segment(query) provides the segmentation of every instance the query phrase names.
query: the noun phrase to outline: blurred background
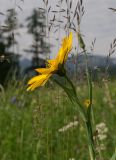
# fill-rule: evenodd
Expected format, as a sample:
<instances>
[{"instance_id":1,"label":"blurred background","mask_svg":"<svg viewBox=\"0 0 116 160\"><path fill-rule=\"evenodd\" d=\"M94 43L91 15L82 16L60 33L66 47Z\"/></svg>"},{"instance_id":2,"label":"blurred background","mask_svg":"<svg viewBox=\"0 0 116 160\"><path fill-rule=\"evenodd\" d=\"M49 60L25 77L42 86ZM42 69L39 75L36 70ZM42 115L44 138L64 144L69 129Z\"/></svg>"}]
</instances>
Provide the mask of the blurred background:
<instances>
[{"instance_id":1,"label":"blurred background","mask_svg":"<svg viewBox=\"0 0 116 160\"><path fill-rule=\"evenodd\" d=\"M67 21L66 16L67 15L66 10L67 6L65 1L49 0L46 5L45 0L33 0L33 3L27 0L1 0L0 3L0 83L2 84L13 74L18 77L33 74L32 69L39 67L44 67L46 59L53 58L55 57L57 53L61 43L61 39L66 35L67 31L65 28L66 22ZM110 0L96 1L89 0L83 2L84 6L84 13L83 19L81 23L81 30L87 47L88 53L88 58L91 61L90 66L95 72L101 67L103 72L108 65L109 69L110 74L114 77L116 68L116 57L114 51L108 60L108 56L111 48L111 44L115 38L116 14L111 9L115 4L114 0ZM77 68L77 72L82 72L84 68L83 54L80 54L80 52L75 34L74 35L74 43L72 53L73 57L70 57L67 63L68 69L71 70L71 74L74 70L74 68ZM74 15L73 11L75 8L77 1L72 1L71 7L70 16L74 23L76 22L73 16ZM76 56L80 57L78 61ZM115 46L114 48L111 50L115 50ZM60 6L61 1L62 5Z\"/></svg>"},{"instance_id":2,"label":"blurred background","mask_svg":"<svg viewBox=\"0 0 116 160\"><path fill-rule=\"evenodd\" d=\"M78 112L78 109L71 104L67 96L61 88L51 81L50 81L43 87L38 88L32 92L26 92L27 84L28 80L37 74L34 70L35 68L44 67L46 66L46 60L49 59L55 58L61 45L63 39L69 32L73 32L73 48L70 53L66 63L66 67L69 77L74 84L76 88L79 99L84 107L84 101L89 99L89 91L87 83L86 70L86 63L85 56L82 49L79 44L77 33L80 34L84 42L87 54L88 68L92 76L93 101L92 108L92 116L94 136L96 148L96 155L98 160L109 160L112 156L116 147L116 131L115 127L116 117L116 47L116 0L0 0L0 160L89 160L85 127ZM60 77L63 83L68 84L63 81L62 77Z\"/></svg>"}]
</instances>

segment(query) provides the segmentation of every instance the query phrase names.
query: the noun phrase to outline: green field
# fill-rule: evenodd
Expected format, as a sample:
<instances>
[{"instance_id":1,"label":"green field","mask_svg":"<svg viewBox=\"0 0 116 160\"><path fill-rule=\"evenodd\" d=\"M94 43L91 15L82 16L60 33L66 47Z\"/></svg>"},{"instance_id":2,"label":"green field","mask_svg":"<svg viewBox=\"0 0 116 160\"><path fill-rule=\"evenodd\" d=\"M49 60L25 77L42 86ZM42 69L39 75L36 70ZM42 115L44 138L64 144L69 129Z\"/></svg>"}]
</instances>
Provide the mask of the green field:
<instances>
[{"instance_id":1,"label":"green field","mask_svg":"<svg viewBox=\"0 0 116 160\"><path fill-rule=\"evenodd\" d=\"M20 82L20 84L12 85L11 83L6 91L1 86L0 93L0 160L89 160L89 155L86 136L85 127L82 121L79 116L77 108L72 105L63 90L53 84L36 90L32 92L27 92L24 84ZM105 123L107 130L104 140L97 140L96 148L97 156L103 158L97 160L109 160L114 152L116 144L116 131L115 127L116 115L116 90L115 81L111 82L101 82L100 84L96 83L93 84L93 103L94 125L94 131L96 124ZM87 95L87 87L85 84L81 84L77 83L77 90L78 94L82 101L88 98ZM76 125L70 125L74 123L74 121ZM100 152L100 146L102 147Z\"/></svg>"}]
</instances>

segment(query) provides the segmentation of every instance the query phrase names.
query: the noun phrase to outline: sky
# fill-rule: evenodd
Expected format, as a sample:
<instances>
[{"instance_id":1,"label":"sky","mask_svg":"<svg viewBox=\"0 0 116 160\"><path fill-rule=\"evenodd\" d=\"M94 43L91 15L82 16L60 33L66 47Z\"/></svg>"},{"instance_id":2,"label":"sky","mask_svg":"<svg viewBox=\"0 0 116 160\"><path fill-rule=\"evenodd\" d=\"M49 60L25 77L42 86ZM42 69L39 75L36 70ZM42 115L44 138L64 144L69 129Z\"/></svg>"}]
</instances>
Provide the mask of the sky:
<instances>
[{"instance_id":1,"label":"sky","mask_svg":"<svg viewBox=\"0 0 116 160\"><path fill-rule=\"evenodd\" d=\"M116 0L83 0L84 7L85 9L85 13L82 19L81 27L81 31L84 36L84 39L87 46L88 51L89 50L92 42L96 37L96 41L94 50L94 54L105 55L107 56L108 54L111 42L116 38L116 12L114 12L108 9L108 8L112 7L116 8ZM0 0L0 12L6 13L7 9L11 8L15 8L15 9L18 13L18 18L21 23L25 24L25 18L29 16L34 8L44 7L43 0ZM53 29L49 34L50 38L49 39L50 43L54 45L54 46L51 50L51 57L55 57L57 53L60 46L61 39L65 36L65 32L61 29L55 34ZM21 34L19 38L18 39L20 45L19 50L23 57L30 57L22 51L27 48L28 48L32 41L31 36L27 35L27 31L26 28L21 28L23 29L19 29L19 30ZM51 4L51 10L55 10L59 0L49 0L49 7ZM72 0L73 4L72 6L72 10L74 10L75 5L76 7L77 0ZM3 25L4 16L0 15L0 24ZM73 41L75 46L77 44L76 37L75 33L73 33L74 40ZM53 15L54 14L50 13L48 19L52 19ZM64 2L62 6L62 8L66 8L66 4ZM62 16L60 13L59 17L62 21ZM21 11L18 6L19 6L23 9ZM54 39L58 38L59 40L57 41ZM116 53L112 56L116 57Z\"/></svg>"}]
</instances>

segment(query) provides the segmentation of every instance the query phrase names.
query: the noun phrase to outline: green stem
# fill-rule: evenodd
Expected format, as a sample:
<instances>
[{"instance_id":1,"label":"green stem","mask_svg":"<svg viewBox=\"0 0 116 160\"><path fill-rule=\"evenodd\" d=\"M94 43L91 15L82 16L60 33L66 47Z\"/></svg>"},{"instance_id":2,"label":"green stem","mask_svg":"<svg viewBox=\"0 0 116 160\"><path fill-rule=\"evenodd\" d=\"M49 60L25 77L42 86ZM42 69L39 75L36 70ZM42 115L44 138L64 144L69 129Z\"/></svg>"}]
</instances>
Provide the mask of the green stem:
<instances>
[{"instance_id":1,"label":"green stem","mask_svg":"<svg viewBox=\"0 0 116 160\"><path fill-rule=\"evenodd\" d=\"M81 48L85 54L86 71L86 73L87 79L89 91L89 96L90 104L87 109L87 120L85 124L86 124L87 135L88 137L89 147L89 151L91 160L95 160L95 150L93 136L92 127L91 112L92 112L91 109L93 96L92 98L92 81L90 73L89 75L88 64L87 55L85 47L86 47L82 37L80 33L81 32L77 32L77 36L79 44Z\"/></svg>"},{"instance_id":2,"label":"green stem","mask_svg":"<svg viewBox=\"0 0 116 160\"><path fill-rule=\"evenodd\" d=\"M92 160L96 160L95 155L95 150L94 143L92 129L91 124L88 120L88 122L86 122L86 127L88 140L89 148L90 159Z\"/></svg>"},{"instance_id":3,"label":"green stem","mask_svg":"<svg viewBox=\"0 0 116 160\"><path fill-rule=\"evenodd\" d=\"M78 104L80 110L80 114L83 116L84 116L84 117L86 121L85 121L87 133L89 146L89 151L91 160L95 160L95 149L94 145L93 134L91 120L91 114L90 116L91 112L88 112L87 117L86 116L85 110L84 109L82 104L81 106L81 104L78 97L77 96L75 88L72 82L68 77L69 76L65 75L66 78L69 83L74 91L75 95L75 99L77 104ZM92 99L92 88L90 88L90 95ZM91 81L90 84L91 86Z\"/></svg>"},{"instance_id":4,"label":"green stem","mask_svg":"<svg viewBox=\"0 0 116 160\"><path fill-rule=\"evenodd\" d=\"M95 160L96 159L95 156L95 149L93 137L92 124L91 117L92 109L91 111L92 103L93 96L92 91L92 84L91 73L89 73L88 66L87 54L86 51L84 51L85 55L86 67L86 72L88 84L89 91L89 95L90 105L88 107L87 111L87 115L88 121L86 123L86 128L88 137L89 145L89 151L91 160Z\"/></svg>"},{"instance_id":5,"label":"green stem","mask_svg":"<svg viewBox=\"0 0 116 160\"><path fill-rule=\"evenodd\" d=\"M84 121L88 120L87 119L86 113L83 107L83 106L80 101L77 95L77 93L75 87L72 82L66 74L65 73L65 77L68 82L71 86L73 90L74 94L75 101L79 108L80 113Z\"/></svg>"},{"instance_id":6,"label":"green stem","mask_svg":"<svg viewBox=\"0 0 116 160\"><path fill-rule=\"evenodd\" d=\"M90 120L91 118L91 113L92 101L93 97L92 88L92 84L91 71L89 74L89 68L88 70L89 66L88 68L88 62L86 50L84 50L85 55L86 69L86 73L88 85L89 91L89 96L90 104L88 108L87 113Z\"/></svg>"},{"instance_id":7,"label":"green stem","mask_svg":"<svg viewBox=\"0 0 116 160\"><path fill-rule=\"evenodd\" d=\"M90 114L87 110L87 113L86 113L84 108L79 99L77 95L76 90L72 82L68 77L65 73L64 76L71 87L71 88L68 88L58 81L56 79L55 82L61 86L67 94L72 103L75 105L75 104L78 105L78 108L81 116L85 123L86 127L87 134L89 146L89 151L91 160L96 160L95 157L95 150L93 136L92 128L91 119L91 111ZM73 92L70 93L71 89L72 89Z\"/></svg>"}]
</instances>

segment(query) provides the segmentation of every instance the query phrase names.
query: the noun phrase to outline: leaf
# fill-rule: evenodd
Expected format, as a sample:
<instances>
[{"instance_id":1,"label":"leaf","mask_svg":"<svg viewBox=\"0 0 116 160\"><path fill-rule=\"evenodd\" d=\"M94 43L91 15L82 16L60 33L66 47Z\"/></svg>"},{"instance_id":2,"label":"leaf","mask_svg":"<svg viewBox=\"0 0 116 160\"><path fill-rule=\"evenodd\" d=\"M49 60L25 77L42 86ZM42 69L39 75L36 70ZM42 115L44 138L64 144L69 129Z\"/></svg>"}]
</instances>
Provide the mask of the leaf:
<instances>
[{"instance_id":1,"label":"leaf","mask_svg":"<svg viewBox=\"0 0 116 160\"><path fill-rule=\"evenodd\" d=\"M116 149L115 152L111 158L110 160L116 160Z\"/></svg>"},{"instance_id":2,"label":"leaf","mask_svg":"<svg viewBox=\"0 0 116 160\"><path fill-rule=\"evenodd\" d=\"M116 9L114 8L108 8L111 10L115 12L116 12Z\"/></svg>"},{"instance_id":3,"label":"leaf","mask_svg":"<svg viewBox=\"0 0 116 160\"><path fill-rule=\"evenodd\" d=\"M79 44L81 49L83 49L84 52L85 50L85 44L81 35L77 30L77 36Z\"/></svg>"},{"instance_id":4,"label":"leaf","mask_svg":"<svg viewBox=\"0 0 116 160\"><path fill-rule=\"evenodd\" d=\"M72 6L72 0L70 3L70 10Z\"/></svg>"},{"instance_id":5,"label":"leaf","mask_svg":"<svg viewBox=\"0 0 116 160\"><path fill-rule=\"evenodd\" d=\"M18 5L18 8L22 11L24 10Z\"/></svg>"},{"instance_id":6,"label":"leaf","mask_svg":"<svg viewBox=\"0 0 116 160\"><path fill-rule=\"evenodd\" d=\"M0 12L0 15L6 15L4 13Z\"/></svg>"},{"instance_id":7,"label":"leaf","mask_svg":"<svg viewBox=\"0 0 116 160\"><path fill-rule=\"evenodd\" d=\"M80 0L81 6L83 2L82 0L81 0Z\"/></svg>"},{"instance_id":8,"label":"leaf","mask_svg":"<svg viewBox=\"0 0 116 160\"><path fill-rule=\"evenodd\" d=\"M46 2L46 7L48 4L48 0Z\"/></svg>"},{"instance_id":9,"label":"leaf","mask_svg":"<svg viewBox=\"0 0 116 160\"><path fill-rule=\"evenodd\" d=\"M51 5L48 10L48 14L51 8Z\"/></svg>"},{"instance_id":10,"label":"leaf","mask_svg":"<svg viewBox=\"0 0 116 160\"><path fill-rule=\"evenodd\" d=\"M57 13L59 12L54 10L50 12Z\"/></svg>"}]
</instances>

